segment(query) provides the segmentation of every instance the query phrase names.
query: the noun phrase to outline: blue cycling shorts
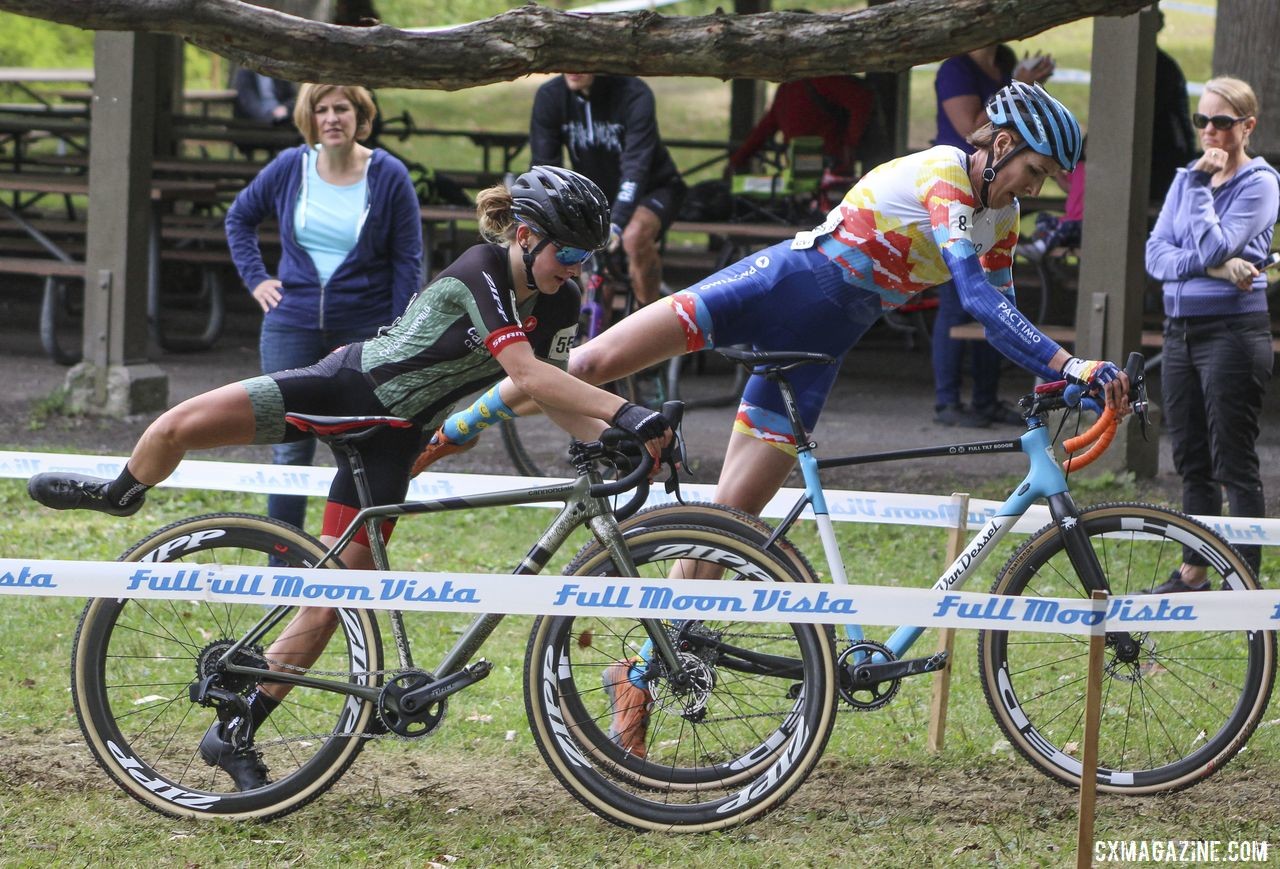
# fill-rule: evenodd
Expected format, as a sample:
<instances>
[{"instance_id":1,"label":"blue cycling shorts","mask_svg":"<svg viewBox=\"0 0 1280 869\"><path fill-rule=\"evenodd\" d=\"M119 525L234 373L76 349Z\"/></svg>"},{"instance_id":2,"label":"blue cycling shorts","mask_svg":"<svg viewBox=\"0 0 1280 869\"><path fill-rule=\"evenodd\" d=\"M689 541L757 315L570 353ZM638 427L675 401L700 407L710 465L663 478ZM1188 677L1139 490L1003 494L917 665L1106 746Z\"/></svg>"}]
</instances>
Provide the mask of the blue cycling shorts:
<instances>
[{"instance_id":1,"label":"blue cycling shorts","mask_svg":"<svg viewBox=\"0 0 1280 869\"><path fill-rule=\"evenodd\" d=\"M837 364L803 366L788 373L806 430L812 432L838 372L840 360L882 314L881 296L848 284L840 267L816 249L792 251L789 240L750 255L667 299L684 324L690 350L719 346L746 345L758 350L819 352L837 357ZM782 415L785 411L778 388L760 376L751 375L743 395L743 404Z\"/></svg>"}]
</instances>

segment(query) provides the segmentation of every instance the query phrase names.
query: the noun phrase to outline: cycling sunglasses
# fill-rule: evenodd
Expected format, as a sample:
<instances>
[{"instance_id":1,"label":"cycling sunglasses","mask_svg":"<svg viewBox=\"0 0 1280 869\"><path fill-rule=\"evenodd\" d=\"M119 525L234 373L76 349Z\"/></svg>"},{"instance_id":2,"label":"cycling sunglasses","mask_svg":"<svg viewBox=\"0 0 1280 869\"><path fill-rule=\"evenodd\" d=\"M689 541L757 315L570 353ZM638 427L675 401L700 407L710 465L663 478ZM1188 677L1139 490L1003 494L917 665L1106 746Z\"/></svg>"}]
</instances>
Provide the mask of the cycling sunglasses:
<instances>
[{"instance_id":1,"label":"cycling sunglasses","mask_svg":"<svg viewBox=\"0 0 1280 869\"><path fill-rule=\"evenodd\" d=\"M1235 125L1248 119L1251 116L1235 117L1227 115L1220 115L1208 116L1195 112L1192 116L1192 124L1197 129L1202 129L1211 124L1216 130L1223 131L1229 130Z\"/></svg>"},{"instance_id":2,"label":"cycling sunglasses","mask_svg":"<svg viewBox=\"0 0 1280 869\"><path fill-rule=\"evenodd\" d=\"M585 249L561 244L554 241L550 242L555 249L554 255L557 262L563 265L576 265L584 263L594 255L595 251L591 249Z\"/></svg>"}]
</instances>

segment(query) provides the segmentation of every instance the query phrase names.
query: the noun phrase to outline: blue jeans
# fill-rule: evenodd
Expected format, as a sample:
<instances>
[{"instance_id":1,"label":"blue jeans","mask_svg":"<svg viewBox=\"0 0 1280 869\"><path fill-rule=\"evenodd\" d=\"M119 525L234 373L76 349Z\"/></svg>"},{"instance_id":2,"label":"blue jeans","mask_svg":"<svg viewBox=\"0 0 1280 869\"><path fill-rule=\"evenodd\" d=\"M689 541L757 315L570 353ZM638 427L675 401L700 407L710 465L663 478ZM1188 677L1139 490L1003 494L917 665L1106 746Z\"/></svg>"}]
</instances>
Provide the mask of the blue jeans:
<instances>
[{"instance_id":1,"label":"blue jeans","mask_svg":"<svg viewBox=\"0 0 1280 869\"><path fill-rule=\"evenodd\" d=\"M932 364L935 382L936 404L939 409L946 406L960 404L961 374L966 348L970 355L970 368L972 376L972 407L987 407L997 402L999 378L1004 356L986 341L952 339L949 332L953 326L974 321L963 308L953 281L949 281L934 288L939 300L932 336Z\"/></svg>"},{"instance_id":2,"label":"blue jeans","mask_svg":"<svg viewBox=\"0 0 1280 869\"><path fill-rule=\"evenodd\" d=\"M1272 375L1273 359L1269 314L1264 313L1221 317L1166 318L1164 329L1162 388L1165 422L1170 435L1175 468L1182 480L1182 509L1194 515L1221 516L1224 489L1232 517L1264 517L1265 501L1256 446L1263 398ZM1243 558L1257 574L1261 561L1261 546L1237 546ZM1187 550L1183 560L1190 565L1204 565L1204 558Z\"/></svg>"},{"instance_id":3,"label":"blue jeans","mask_svg":"<svg viewBox=\"0 0 1280 869\"><path fill-rule=\"evenodd\" d=\"M271 318L263 320L260 336L260 355L263 374L312 365L337 347L366 340L376 332L376 327L353 330L332 329L322 330L273 325ZM306 509L306 498L302 496L268 495L268 516L303 528ZM273 464L304 466L312 464L317 444L313 437L302 440L273 446Z\"/></svg>"}]
</instances>

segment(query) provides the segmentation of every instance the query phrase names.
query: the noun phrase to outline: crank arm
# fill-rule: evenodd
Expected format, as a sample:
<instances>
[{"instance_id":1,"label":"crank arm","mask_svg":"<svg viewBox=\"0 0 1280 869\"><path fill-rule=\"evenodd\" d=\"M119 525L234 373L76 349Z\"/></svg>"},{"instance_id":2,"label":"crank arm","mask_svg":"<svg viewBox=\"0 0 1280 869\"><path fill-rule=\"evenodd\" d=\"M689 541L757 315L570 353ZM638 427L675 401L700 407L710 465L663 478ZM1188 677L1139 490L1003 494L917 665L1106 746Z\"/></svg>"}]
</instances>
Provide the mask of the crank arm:
<instances>
[{"instance_id":1,"label":"crank arm","mask_svg":"<svg viewBox=\"0 0 1280 869\"><path fill-rule=\"evenodd\" d=\"M453 694L489 676L493 666L491 662L481 659L454 673L407 692L399 698L398 705L405 714L412 715L419 710L427 708Z\"/></svg>"},{"instance_id":2,"label":"crank arm","mask_svg":"<svg viewBox=\"0 0 1280 869\"><path fill-rule=\"evenodd\" d=\"M941 670L946 666L948 656L947 652L939 652L925 658L913 658L881 663L859 663L850 668L850 674L854 685L873 684Z\"/></svg>"}]
</instances>

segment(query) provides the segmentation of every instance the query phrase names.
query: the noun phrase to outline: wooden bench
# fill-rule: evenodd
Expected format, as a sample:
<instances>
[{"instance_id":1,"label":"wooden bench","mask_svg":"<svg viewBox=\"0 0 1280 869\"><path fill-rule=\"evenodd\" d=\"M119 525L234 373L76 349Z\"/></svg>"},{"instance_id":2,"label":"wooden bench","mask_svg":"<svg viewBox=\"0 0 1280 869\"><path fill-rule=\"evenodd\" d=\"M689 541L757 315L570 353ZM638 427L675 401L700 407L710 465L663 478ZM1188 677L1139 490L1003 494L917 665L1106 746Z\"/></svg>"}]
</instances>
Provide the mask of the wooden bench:
<instances>
[{"instance_id":1,"label":"wooden bench","mask_svg":"<svg viewBox=\"0 0 1280 869\"><path fill-rule=\"evenodd\" d=\"M62 365L72 365L79 361L82 355L79 349L69 350L62 347L58 339L58 330L65 322L68 311L67 281L76 280L84 281L84 263L63 261L58 259L17 256L0 256L0 273L32 276L45 279L39 321L39 330L42 347L52 360Z\"/></svg>"}]
</instances>

